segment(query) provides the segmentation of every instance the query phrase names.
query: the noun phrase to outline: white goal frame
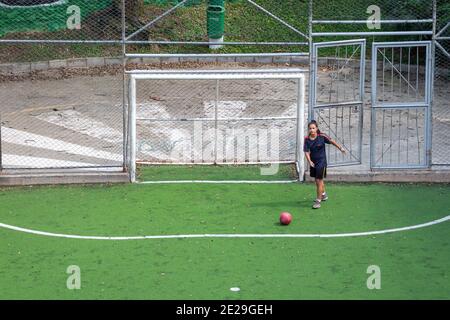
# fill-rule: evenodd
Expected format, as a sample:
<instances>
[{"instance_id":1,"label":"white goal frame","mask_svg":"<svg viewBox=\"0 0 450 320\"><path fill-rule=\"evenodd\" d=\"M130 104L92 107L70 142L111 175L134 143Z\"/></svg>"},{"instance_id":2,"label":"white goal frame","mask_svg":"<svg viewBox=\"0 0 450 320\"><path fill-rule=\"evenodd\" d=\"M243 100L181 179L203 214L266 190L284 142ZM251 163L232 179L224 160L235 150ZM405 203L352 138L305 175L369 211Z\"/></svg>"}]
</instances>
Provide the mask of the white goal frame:
<instances>
[{"instance_id":1,"label":"white goal frame","mask_svg":"<svg viewBox=\"0 0 450 320\"><path fill-rule=\"evenodd\" d=\"M129 77L129 88L128 96L129 100L128 121L128 134L129 138L128 153L128 170L130 182L136 183L136 156L137 134L136 130L137 122L136 110L137 106L136 99L136 82L140 80L249 80L272 79L285 79L298 80L298 87L296 125L296 142L295 161L289 162L281 162L295 164L298 176L298 180L272 181L266 181L262 180L252 181L241 180L235 181L207 181L203 180L183 181L152 181L148 183L258 183L273 183L302 182L304 179L304 163L303 148L305 125L305 74L308 70L290 68L292 69L246 69L224 70L143 70L126 71Z\"/></svg>"}]
</instances>

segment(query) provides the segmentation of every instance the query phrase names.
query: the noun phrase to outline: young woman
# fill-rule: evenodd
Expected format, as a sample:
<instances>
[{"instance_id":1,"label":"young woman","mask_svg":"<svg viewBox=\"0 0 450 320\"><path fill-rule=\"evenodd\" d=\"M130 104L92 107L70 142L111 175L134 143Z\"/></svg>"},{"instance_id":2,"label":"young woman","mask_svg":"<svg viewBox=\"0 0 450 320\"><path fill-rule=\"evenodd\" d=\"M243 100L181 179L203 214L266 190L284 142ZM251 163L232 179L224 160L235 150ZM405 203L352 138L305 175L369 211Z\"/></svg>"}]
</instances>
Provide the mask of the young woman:
<instances>
[{"instance_id":1,"label":"young woman","mask_svg":"<svg viewBox=\"0 0 450 320\"><path fill-rule=\"evenodd\" d=\"M317 196L312 209L319 209L322 201L326 201L328 197L325 190L324 179L326 176L327 162L325 144L331 144L338 148L341 152L345 153L345 149L339 145L328 136L320 132L316 121L314 120L308 124L308 135L305 139L304 144L304 152L310 166L310 176L315 178L315 180L317 191Z\"/></svg>"}]
</instances>

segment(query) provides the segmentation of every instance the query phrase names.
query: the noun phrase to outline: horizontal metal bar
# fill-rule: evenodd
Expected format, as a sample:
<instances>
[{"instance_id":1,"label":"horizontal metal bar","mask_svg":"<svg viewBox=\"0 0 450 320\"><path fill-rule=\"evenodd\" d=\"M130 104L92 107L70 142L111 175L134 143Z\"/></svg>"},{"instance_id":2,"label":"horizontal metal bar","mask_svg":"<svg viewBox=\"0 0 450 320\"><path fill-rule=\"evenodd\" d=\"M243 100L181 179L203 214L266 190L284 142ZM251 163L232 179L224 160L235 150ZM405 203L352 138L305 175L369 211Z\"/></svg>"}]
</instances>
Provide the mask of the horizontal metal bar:
<instances>
[{"instance_id":1,"label":"horizontal metal bar","mask_svg":"<svg viewBox=\"0 0 450 320\"><path fill-rule=\"evenodd\" d=\"M281 164L293 164L296 162L294 161L282 161L284 160L276 161L272 161L250 162L220 162L216 163L212 162L201 162L203 163L189 162L172 163L166 162L153 162L140 160L136 160L136 164L145 165L153 165L157 166L160 165L164 166L177 165L183 166L190 165L200 165L198 166L207 165L229 166L242 165L258 165Z\"/></svg>"},{"instance_id":2,"label":"horizontal metal bar","mask_svg":"<svg viewBox=\"0 0 450 320\"><path fill-rule=\"evenodd\" d=\"M426 165L404 165L399 164L390 166L382 165L372 165L372 168L375 169L400 170L405 169L428 169L428 166Z\"/></svg>"},{"instance_id":3,"label":"horizontal metal bar","mask_svg":"<svg viewBox=\"0 0 450 320\"><path fill-rule=\"evenodd\" d=\"M175 80L224 80L231 79L235 80L248 79L255 79L253 80L262 79L299 79L304 78L304 73L294 73L290 74L284 73L235 73L198 74L181 74L159 73L154 74L132 74L131 77L137 80L154 80L158 79L162 80L166 79Z\"/></svg>"},{"instance_id":4,"label":"horizontal metal bar","mask_svg":"<svg viewBox=\"0 0 450 320\"><path fill-rule=\"evenodd\" d=\"M217 121L251 121L278 120L295 120L298 118L294 117L261 117L259 118L218 118L217 117ZM162 121L171 122L180 122L199 121L199 122L203 121L207 122L208 121L215 121L216 119L212 118L188 118L182 119L184 118L176 119L169 119L147 118L136 118L136 120L145 121L149 121L158 122Z\"/></svg>"},{"instance_id":5,"label":"horizontal metal bar","mask_svg":"<svg viewBox=\"0 0 450 320\"><path fill-rule=\"evenodd\" d=\"M314 109L329 108L336 107L355 106L359 106L363 105L363 102L361 101L351 101L347 102L342 102L336 103L322 104L316 105L315 104Z\"/></svg>"},{"instance_id":6,"label":"horizontal metal bar","mask_svg":"<svg viewBox=\"0 0 450 320\"><path fill-rule=\"evenodd\" d=\"M450 37L446 36L442 37L437 37L434 39L439 40L450 40Z\"/></svg>"},{"instance_id":7,"label":"horizontal metal bar","mask_svg":"<svg viewBox=\"0 0 450 320\"><path fill-rule=\"evenodd\" d=\"M374 48L378 49L379 48L387 48L394 47L392 48L406 47L421 46L425 47L431 45L431 41L404 41L400 42L374 42L373 44Z\"/></svg>"},{"instance_id":8,"label":"horizontal metal bar","mask_svg":"<svg viewBox=\"0 0 450 320\"><path fill-rule=\"evenodd\" d=\"M310 71L307 69L296 68L280 69L252 69L241 69L206 69L202 70L188 69L172 69L162 70L158 69L140 70L134 70L126 71L127 74L151 74L155 73L160 74L162 73L167 74L216 74L241 73L283 73L287 74L292 73L306 73Z\"/></svg>"},{"instance_id":9,"label":"horizontal metal bar","mask_svg":"<svg viewBox=\"0 0 450 320\"><path fill-rule=\"evenodd\" d=\"M353 45L361 45L366 43L366 40L364 39L350 39L350 40L330 41L325 42L321 42L313 43L313 47L319 49L317 48L331 47L335 47Z\"/></svg>"},{"instance_id":10,"label":"horizontal metal bar","mask_svg":"<svg viewBox=\"0 0 450 320\"><path fill-rule=\"evenodd\" d=\"M147 44L170 45L202 45L206 46L213 45L217 45L217 42L195 41L153 41L150 40L146 41L125 41L125 44ZM258 45L265 46L263 45L272 46L307 46L310 44L307 42L234 42L227 41L219 43L222 45Z\"/></svg>"},{"instance_id":11,"label":"horizontal metal bar","mask_svg":"<svg viewBox=\"0 0 450 320\"><path fill-rule=\"evenodd\" d=\"M56 40L36 39L0 39L0 43L21 44L19 43L28 44L37 44L35 43L44 44L118 44L123 44L123 40Z\"/></svg>"},{"instance_id":12,"label":"horizontal metal bar","mask_svg":"<svg viewBox=\"0 0 450 320\"><path fill-rule=\"evenodd\" d=\"M398 19L400 20L373 20L375 21L369 20L371 21L365 20L313 20L312 23L315 24L367 24L368 22L372 23L389 24L393 24L414 23L432 23L434 19L416 19L402 20Z\"/></svg>"},{"instance_id":13,"label":"horizontal metal bar","mask_svg":"<svg viewBox=\"0 0 450 320\"><path fill-rule=\"evenodd\" d=\"M203 45L201 46L218 45L214 42L198 41L157 41L145 40L139 41L125 40L63 40L57 39L53 40L43 39L0 39L0 43L13 44L21 43L26 44L34 44L38 43L43 44L105 44L116 45L129 44L131 45L136 44L140 44L144 45L147 44L170 45ZM240 45L271 46L307 46L310 44L307 42L222 42L221 45Z\"/></svg>"},{"instance_id":14,"label":"horizontal metal bar","mask_svg":"<svg viewBox=\"0 0 450 320\"><path fill-rule=\"evenodd\" d=\"M424 102L409 102L393 103L382 103L380 104L376 102L375 101L371 108L378 109L399 109L426 108L430 107L430 105Z\"/></svg>"},{"instance_id":15,"label":"horizontal metal bar","mask_svg":"<svg viewBox=\"0 0 450 320\"><path fill-rule=\"evenodd\" d=\"M349 166L357 165L361 164L361 161L352 161L348 162L342 162L334 163L329 163L327 166L330 168L334 168L338 167Z\"/></svg>"},{"instance_id":16,"label":"horizontal metal bar","mask_svg":"<svg viewBox=\"0 0 450 320\"><path fill-rule=\"evenodd\" d=\"M201 58L205 58L212 57L210 58L219 57L279 57L302 56L309 56L309 52L298 52L296 53L234 53L212 54L126 54L125 57L130 58L184 58L188 57Z\"/></svg>"},{"instance_id":17,"label":"horizontal metal bar","mask_svg":"<svg viewBox=\"0 0 450 320\"><path fill-rule=\"evenodd\" d=\"M37 39L0 39L0 43L21 44L19 43L28 44L34 44L38 43L45 44L108 44L112 45L133 44L148 44L171 45L216 45L218 44L213 42L191 41L134 41L112 40L59 40ZM391 32L334 32L312 33L312 37L333 36L371 36L402 35L432 35L432 31L393 31ZM308 46L309 42L224 42L220 45L236 45L287 46ZM447 40L448 37L440 37L438 38Z\"/></svg>"},{"instance_id":18,"label":"horizontal metal bar","mask_svg":"<svg viewBox=\"0 0 450 320\"><path fill-rule=\"evenodd\" d=\"M326 32L312 33L312 37L318 37L339 36L381 36L402 35L431 35L434 33L431 31L392 31L386 32L380 31L378 32Z\"/></svg>"}]
</instances>

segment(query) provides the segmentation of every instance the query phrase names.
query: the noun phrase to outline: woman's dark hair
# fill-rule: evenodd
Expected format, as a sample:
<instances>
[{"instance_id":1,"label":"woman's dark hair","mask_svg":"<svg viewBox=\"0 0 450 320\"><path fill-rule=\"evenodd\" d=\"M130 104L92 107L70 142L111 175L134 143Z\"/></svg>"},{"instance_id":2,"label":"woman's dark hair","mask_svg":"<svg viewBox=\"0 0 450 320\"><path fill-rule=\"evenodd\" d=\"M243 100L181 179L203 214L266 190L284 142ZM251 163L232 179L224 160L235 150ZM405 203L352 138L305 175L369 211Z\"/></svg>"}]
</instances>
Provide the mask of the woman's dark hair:
<instances>
[{"instance_id":1,"label":"woman's dark hair","mask_svg":"<svg viewBox=\"0 0 450 320\"><path fill-rule=\"evenodd\" d=\"M311 120L308 124L308 130L311 124L312 126L312 124L316 126L317 128L317 134L320 134L321 132L316 121L317 120Z\"/></svg>"}]
</instances>

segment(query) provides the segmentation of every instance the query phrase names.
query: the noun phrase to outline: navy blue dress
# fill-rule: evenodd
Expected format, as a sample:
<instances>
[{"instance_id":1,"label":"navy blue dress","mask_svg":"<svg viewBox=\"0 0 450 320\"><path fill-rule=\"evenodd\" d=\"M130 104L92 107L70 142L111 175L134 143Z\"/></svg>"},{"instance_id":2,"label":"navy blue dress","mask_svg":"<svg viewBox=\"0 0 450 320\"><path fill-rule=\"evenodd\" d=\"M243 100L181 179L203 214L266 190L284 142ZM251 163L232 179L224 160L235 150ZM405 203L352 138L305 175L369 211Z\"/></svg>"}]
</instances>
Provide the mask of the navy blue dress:
<instances>
[{"instance_id":1,"label":"navy blue dress","mask_svg":"<svg viewBox=\"0 0 450 320\"><path fill-rule=\"evenodd\" d=\"M325 134L321 133L316 136L316 138L312 140L309 136L305 137L303 152L310 152L310 157L315 166L310 168L310 176L318 179L322 179L326 177L326 170L327 166L326 151L325 144L330 144L332 139Z\"/></svg>"}]
</instances>

